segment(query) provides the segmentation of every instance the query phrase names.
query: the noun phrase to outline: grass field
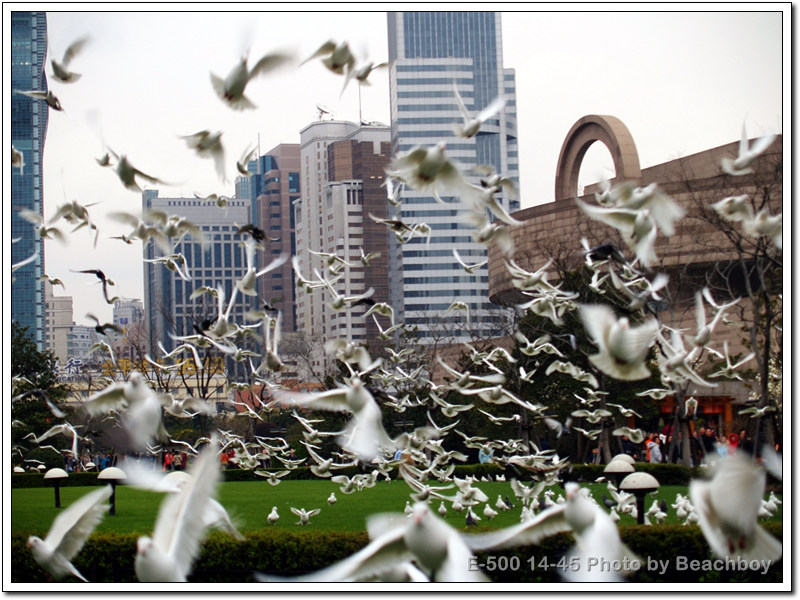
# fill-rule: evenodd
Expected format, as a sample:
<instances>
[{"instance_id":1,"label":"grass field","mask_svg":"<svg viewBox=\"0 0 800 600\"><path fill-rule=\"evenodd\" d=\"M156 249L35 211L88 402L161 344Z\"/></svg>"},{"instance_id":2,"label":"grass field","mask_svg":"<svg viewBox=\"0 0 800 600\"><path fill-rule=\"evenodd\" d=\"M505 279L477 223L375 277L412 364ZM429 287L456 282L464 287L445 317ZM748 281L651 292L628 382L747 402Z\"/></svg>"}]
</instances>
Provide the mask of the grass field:
<instances>
[{"instance_id":1,"label":"grass field","mask_svg":"<svg viewBox=\"0 0 800 600\"><path fill-rule=\"evenodd\" d=\"M298 529L297 518L289 508L321 509L321 513L311 519L307 529L351 531L365 531L367 515L386 512L402 512L411 490L403 481L379 481L375 487L345 495L340 492L338 485L329 480L289 481L272 486L265 482L224 482L219 489L218 498L243 533L268 528ZM149 534L152 530L163 495L118 485L116 492L116 515L107 517L98 525L97 531ZM11 520L13 533L44 534L60 510L54 507L54 491L48 488L22 488L11 490ZM516 507L490 521L483 516L483 503L472 509L482 518L478 525L468 529L499 528L520 523L521 503L515 498L508 482L477 482L477 486L489 497L489 503L493 508L498 495L508 496ZM656 494L647 496L645 508L649 508L654 499L665 499L668 505L673 503L677 493L688 494L686 486L663 486ZM94 487L67 487L60 490L62 508L67 506ZM446 521L458 529L466 529L464 513L455 513L447 502L448 512ZM606 484L585 484L599 502L607 491ZM277 507L281 519L273 527L268 523L267 516L273 506ZM680 523L671 507L665 523ZM335 505L329 506L326 499L334 491L338 500ZM782 504L770 520L782 521ZM623 515L620 524L636 524L630 516ZM430 503L433 508L438 508L440 502L437 498ZM449 496L455 493L454 488L443 492ZM555 487L556 497L564 491ZM434 481L431 486L445 485Z\"/></svg>"}]
</instances>

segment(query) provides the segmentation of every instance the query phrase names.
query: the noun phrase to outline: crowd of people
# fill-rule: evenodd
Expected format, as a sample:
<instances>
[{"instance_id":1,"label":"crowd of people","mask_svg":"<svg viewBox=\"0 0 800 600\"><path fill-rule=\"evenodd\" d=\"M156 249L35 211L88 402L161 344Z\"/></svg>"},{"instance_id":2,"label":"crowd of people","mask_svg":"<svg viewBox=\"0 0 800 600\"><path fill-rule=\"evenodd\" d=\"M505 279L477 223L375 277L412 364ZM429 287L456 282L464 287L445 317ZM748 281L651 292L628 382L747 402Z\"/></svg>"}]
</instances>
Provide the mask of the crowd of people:
<instances>
[{"instance_id":1,"label":"crowd of people","mask_svg":"<svg viewBox=\"0 0 800 600\"><path fill-rule=\"evenodd\" d=\"M681 463L683 459L683 437L680 431L674 437L671 425L667 426L661 433L653 432L647 434L643 443L637 444L630 440L627 436L623 436L622 441L623 452L633 457L637 462L660 463ZM706 427L702 426L693 431L690 446L692 454L690 460L692 465L700 464L704 456L711 455L727 456L741 450L749 453L753 452L753 442L745 430L741 430L739 434L718 432L711 426Z\"/></svg>"}]
</instances>

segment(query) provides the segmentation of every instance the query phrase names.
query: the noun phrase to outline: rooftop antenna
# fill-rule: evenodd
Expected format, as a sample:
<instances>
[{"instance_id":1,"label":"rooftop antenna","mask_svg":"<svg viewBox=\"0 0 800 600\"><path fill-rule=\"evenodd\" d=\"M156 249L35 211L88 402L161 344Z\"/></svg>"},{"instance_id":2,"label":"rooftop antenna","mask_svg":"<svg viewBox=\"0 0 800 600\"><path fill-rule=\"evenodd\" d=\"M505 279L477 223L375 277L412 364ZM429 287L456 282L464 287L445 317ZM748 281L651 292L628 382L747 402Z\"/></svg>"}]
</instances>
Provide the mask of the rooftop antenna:
<instances>
[{"instance_id":1,"label":"rooftop antenna","mask_svg":"<svg viewBox=\"0 0 800 600\"><path fill-rule=\"evenodd\" d=\"M323 121L323 115L327 114L332 116L332 110L325 106L320 104L316 104L316 106L318 113L317 117L319 121Z\"/></svg>"}]
</instances>

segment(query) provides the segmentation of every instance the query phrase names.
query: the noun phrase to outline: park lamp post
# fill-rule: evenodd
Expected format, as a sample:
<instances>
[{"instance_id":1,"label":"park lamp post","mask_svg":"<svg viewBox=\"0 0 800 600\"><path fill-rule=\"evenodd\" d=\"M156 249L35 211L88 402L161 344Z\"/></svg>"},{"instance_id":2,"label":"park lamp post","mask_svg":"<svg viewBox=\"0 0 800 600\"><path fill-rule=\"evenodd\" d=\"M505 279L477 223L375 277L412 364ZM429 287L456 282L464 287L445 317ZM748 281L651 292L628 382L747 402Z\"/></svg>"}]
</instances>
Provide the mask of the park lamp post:
<instances>
[{"instance_id":1,"label":"park lamp post","mask_svg":"<svg viewBox=\"0 0 800 600\"><path fill-rule=\"evenodd\" d=\"M656 491L660 488L660 484L655 477L648 473L642 472L636 472L630 474L623 480L619 486L621 490L634 494L637 500L637 523L641 525L644 524L645 505L645 498L646 494Z\"/></svg>"},{"instance_id":2,"label":"park lamp post","mask_svg":"<svg viewBox=\"0 0 800 600\"><path fill-rule=\"evenodd\" d=\"M116 467L107 467L98 474L97 479L102 481L106 481L112 485L112 492L109 500L110 506L109 515L114 516L115 514L115 494L116 486L118 483L127 479L127 477L123 470Z\"/></svg>"},{"instance_id":3,"label":"park lamp post","mask_svg":"<svg viewBox=\"0 0 800 600\"><path fill-rule=\"evenodd\" d=\"M623 479L628 475L633 473L635 469L632 464L625 460L616 457L608 463L604 469L604 473L615 479L615 484L619 487Z\"/></svg>"},{"instance_id":4,"label":"park lamp post","mask_svg":"<svg viewBox=\"0 0 800 600\"><path fill-rule=\"evenodd\" d=\"M60 486L61 480L65 479L69 476L67 472L60 468L52 468L44 474L44 479L49 480L53 480L55 499L55 508L61 508L60 501Z\"/></svg>"},{"instance_id":5,"label":"park lamp post","mask_svg":"<svg viewBox=\"0 0 800 600\"><path fill-rule=\"evenodd\" d=\"M635 465L635 459L631 456L628 454L623 453L615 455L611 460L613 461L616 460L622 460L632 465Z\"/></svg>"}]
</instances>

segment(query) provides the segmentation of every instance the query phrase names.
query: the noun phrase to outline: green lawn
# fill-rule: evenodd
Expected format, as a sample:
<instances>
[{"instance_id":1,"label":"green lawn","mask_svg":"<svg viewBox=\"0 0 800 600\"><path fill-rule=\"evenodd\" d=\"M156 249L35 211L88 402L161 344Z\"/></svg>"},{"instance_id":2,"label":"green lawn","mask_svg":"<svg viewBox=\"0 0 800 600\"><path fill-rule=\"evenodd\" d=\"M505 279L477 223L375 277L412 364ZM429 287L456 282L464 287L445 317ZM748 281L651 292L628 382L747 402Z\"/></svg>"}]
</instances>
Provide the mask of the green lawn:
<instances>
[{"instance_id":1,"label":"green lawn","mask_svg":"<svg viewBox=\"0 0 800 600\"><path fill-rule=\"evenodd\" d=\"M382 480L374 487L347 495L340 492L337 485L328 480L293 481L289 480L272 487L266 482L227 482L220 485L218 498L243 533L268 528L267 516L273 506L277 506L281 518L274 528L298 529L297 518L289 508L321 509L321 513L311 519L308 529L351 531L365 531L367 515L385 512L402 512L411 489L401 480L386 482ZM96 530L145 534L151 532L163 494L148 492L120 485L116 492L116 516L106 516ZM59 511L54 506L54 491L48 488L20 488L11 490L12 533L45 533ZM482 519L477 527L499 528L519 523L521 504L515 497L508 482L477 482L477 486L489 496L489 503L493 508L499 494L509 497L516 507L490 521L483 517L483 504L475 511ZM648 496L644 507L649 508L654 498L673 504L677 493L688 494L686 486L664 486L654 495ZM94 487L67 487L60 490L62 507L66 507ZM448 503L447 522L461 529L465 528L465 515L454 512ZM607 494L606 484L586 484L599 502L603 493ZM326 500L333 490L339 501L330 507ZM671 507L666 523L680 523ZM635 524L635 520L624 514L620 524ZM771 520L781 521L782 517L782 504ZM431 506L438 509L440 500L433 500ZM564 492L555 487L556 497ZM443 493L454 495L454 488ZM432 481L431 486L445 485Z\"/></svg>"}]
</instances>

